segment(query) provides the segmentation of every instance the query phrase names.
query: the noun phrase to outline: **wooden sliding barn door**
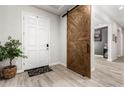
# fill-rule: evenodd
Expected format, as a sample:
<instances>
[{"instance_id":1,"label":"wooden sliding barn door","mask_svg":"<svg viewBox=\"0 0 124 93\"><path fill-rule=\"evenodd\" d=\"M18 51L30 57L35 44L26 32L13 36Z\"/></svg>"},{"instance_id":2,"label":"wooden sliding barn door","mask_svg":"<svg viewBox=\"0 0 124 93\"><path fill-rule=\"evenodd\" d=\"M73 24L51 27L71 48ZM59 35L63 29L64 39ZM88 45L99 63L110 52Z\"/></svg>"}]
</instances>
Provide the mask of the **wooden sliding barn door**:
<instances>
[{"instance_id":1,"label":"wooden sliding barn door","mask_svg":"<svg viewBox=\"0 0 124 93\"><path fill-rule=\"evenodd\" d=\"M86 76L90 78L91 77L90 64L90 38L91 22L91 15L90 6L86 5L80 5L82 6L78 6L74 9L68 13L67 18L67 67L72 70L84 76Z\"/></svg>"}]
</instances>

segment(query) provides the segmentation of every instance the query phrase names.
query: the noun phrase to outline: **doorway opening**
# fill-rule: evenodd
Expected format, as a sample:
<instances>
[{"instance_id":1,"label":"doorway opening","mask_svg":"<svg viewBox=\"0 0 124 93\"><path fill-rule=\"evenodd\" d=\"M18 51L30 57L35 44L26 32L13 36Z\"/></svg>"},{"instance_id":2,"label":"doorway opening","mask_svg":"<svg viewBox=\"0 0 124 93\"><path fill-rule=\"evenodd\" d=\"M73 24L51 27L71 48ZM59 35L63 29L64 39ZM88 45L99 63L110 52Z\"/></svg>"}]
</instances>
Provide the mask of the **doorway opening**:
<instances>
[{"instance_id":1,"label":"doorway opening","mask_svg":"<svg viewBox=\"0 0 124 93\"><path fill-rule=\"evenodd\" d=\"M94 30L94 42L95 46L94 44L95 48L95 58L98 59L96 58L101 57L105 59L108 59L108 27L106 26L102 26L100 27L96 27Z\"/></svg>"}]
</instances>

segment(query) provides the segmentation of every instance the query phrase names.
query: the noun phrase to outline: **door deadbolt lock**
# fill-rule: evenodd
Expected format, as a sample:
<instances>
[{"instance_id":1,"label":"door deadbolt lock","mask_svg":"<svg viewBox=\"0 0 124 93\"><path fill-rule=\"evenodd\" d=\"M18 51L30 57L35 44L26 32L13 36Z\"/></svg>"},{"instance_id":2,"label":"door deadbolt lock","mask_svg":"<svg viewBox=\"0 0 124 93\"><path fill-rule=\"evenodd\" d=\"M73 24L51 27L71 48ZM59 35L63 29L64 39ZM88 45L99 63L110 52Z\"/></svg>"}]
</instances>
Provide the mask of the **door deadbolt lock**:
<instances>
[{"instance_id":1,"label":"door deadbolt lock","mask_svg":"<svg viewBox=\"0 0 124 93\"><path fill-rule=\"evenodd\" d=\"M49 47L49 44L46 44L47 47Z\"/></svg>"}]
</instances>

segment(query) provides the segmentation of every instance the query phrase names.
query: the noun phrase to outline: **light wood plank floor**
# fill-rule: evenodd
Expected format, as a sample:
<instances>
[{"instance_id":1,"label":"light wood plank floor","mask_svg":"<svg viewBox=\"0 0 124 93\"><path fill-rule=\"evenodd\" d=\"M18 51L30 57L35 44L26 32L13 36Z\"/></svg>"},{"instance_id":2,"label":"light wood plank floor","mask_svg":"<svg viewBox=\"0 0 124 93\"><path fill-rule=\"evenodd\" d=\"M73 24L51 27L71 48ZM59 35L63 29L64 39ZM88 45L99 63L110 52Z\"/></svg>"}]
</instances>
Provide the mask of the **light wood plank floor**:
<instances>
[{"instance_id":1,"label":"light wood plank floor","mask_svg":"<svg viewBox=\"0 0 124 93\"><path fill-rule=\"evenodd\" d=\"M62 65L57 65L50 67L54 70L52 71L47 73L32 77L28 77L28 74L26 72L19 74L15 75L17 76L13 78L8 80L4 80L0 81L0 86L3 87L103 87L103 86L107 87L116 86L114 87L124 86L124 57L120 58L114 62L107 62L105 59L97 57L95 58L96 64L96 68L92 73L92 77L93 78L89 79L78 74L68 69Z\"/></svg>"}]
</instances>

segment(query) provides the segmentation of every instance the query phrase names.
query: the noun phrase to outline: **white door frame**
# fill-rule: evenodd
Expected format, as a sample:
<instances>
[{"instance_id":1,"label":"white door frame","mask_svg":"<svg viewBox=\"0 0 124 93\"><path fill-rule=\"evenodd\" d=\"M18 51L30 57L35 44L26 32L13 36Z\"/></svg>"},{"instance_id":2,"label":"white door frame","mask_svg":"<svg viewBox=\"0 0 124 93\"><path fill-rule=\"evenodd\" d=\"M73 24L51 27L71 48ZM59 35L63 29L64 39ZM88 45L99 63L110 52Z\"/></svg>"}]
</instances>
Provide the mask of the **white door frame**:
<instances>
[{"instance_id":1,"label":"white door frame","mask_svg":"<svg viewBox=\"0 0 124 93\"><path fill-rule=\"evenodd\" d=\"M22 11L22 21L21 19L22 23L22 51L25 51L24 44L24 33L25 35L24 28L24 16L28 15L37 16L43 18L41 17L46 17L44 16L40 16L42 15L32 13L30 12ZM49 44L48 57L48 65L50 65L50 31L49 29L49 34L48 35L49 39L48 40ZM26 70L25 69L25 63L23 57L22 59L22 71ZM48 17L45 18L50 19ZM49 21L50 21L50 20L49 19ZM25 55L25 52L24 53Z\"/></svg>"}]
</instances>

